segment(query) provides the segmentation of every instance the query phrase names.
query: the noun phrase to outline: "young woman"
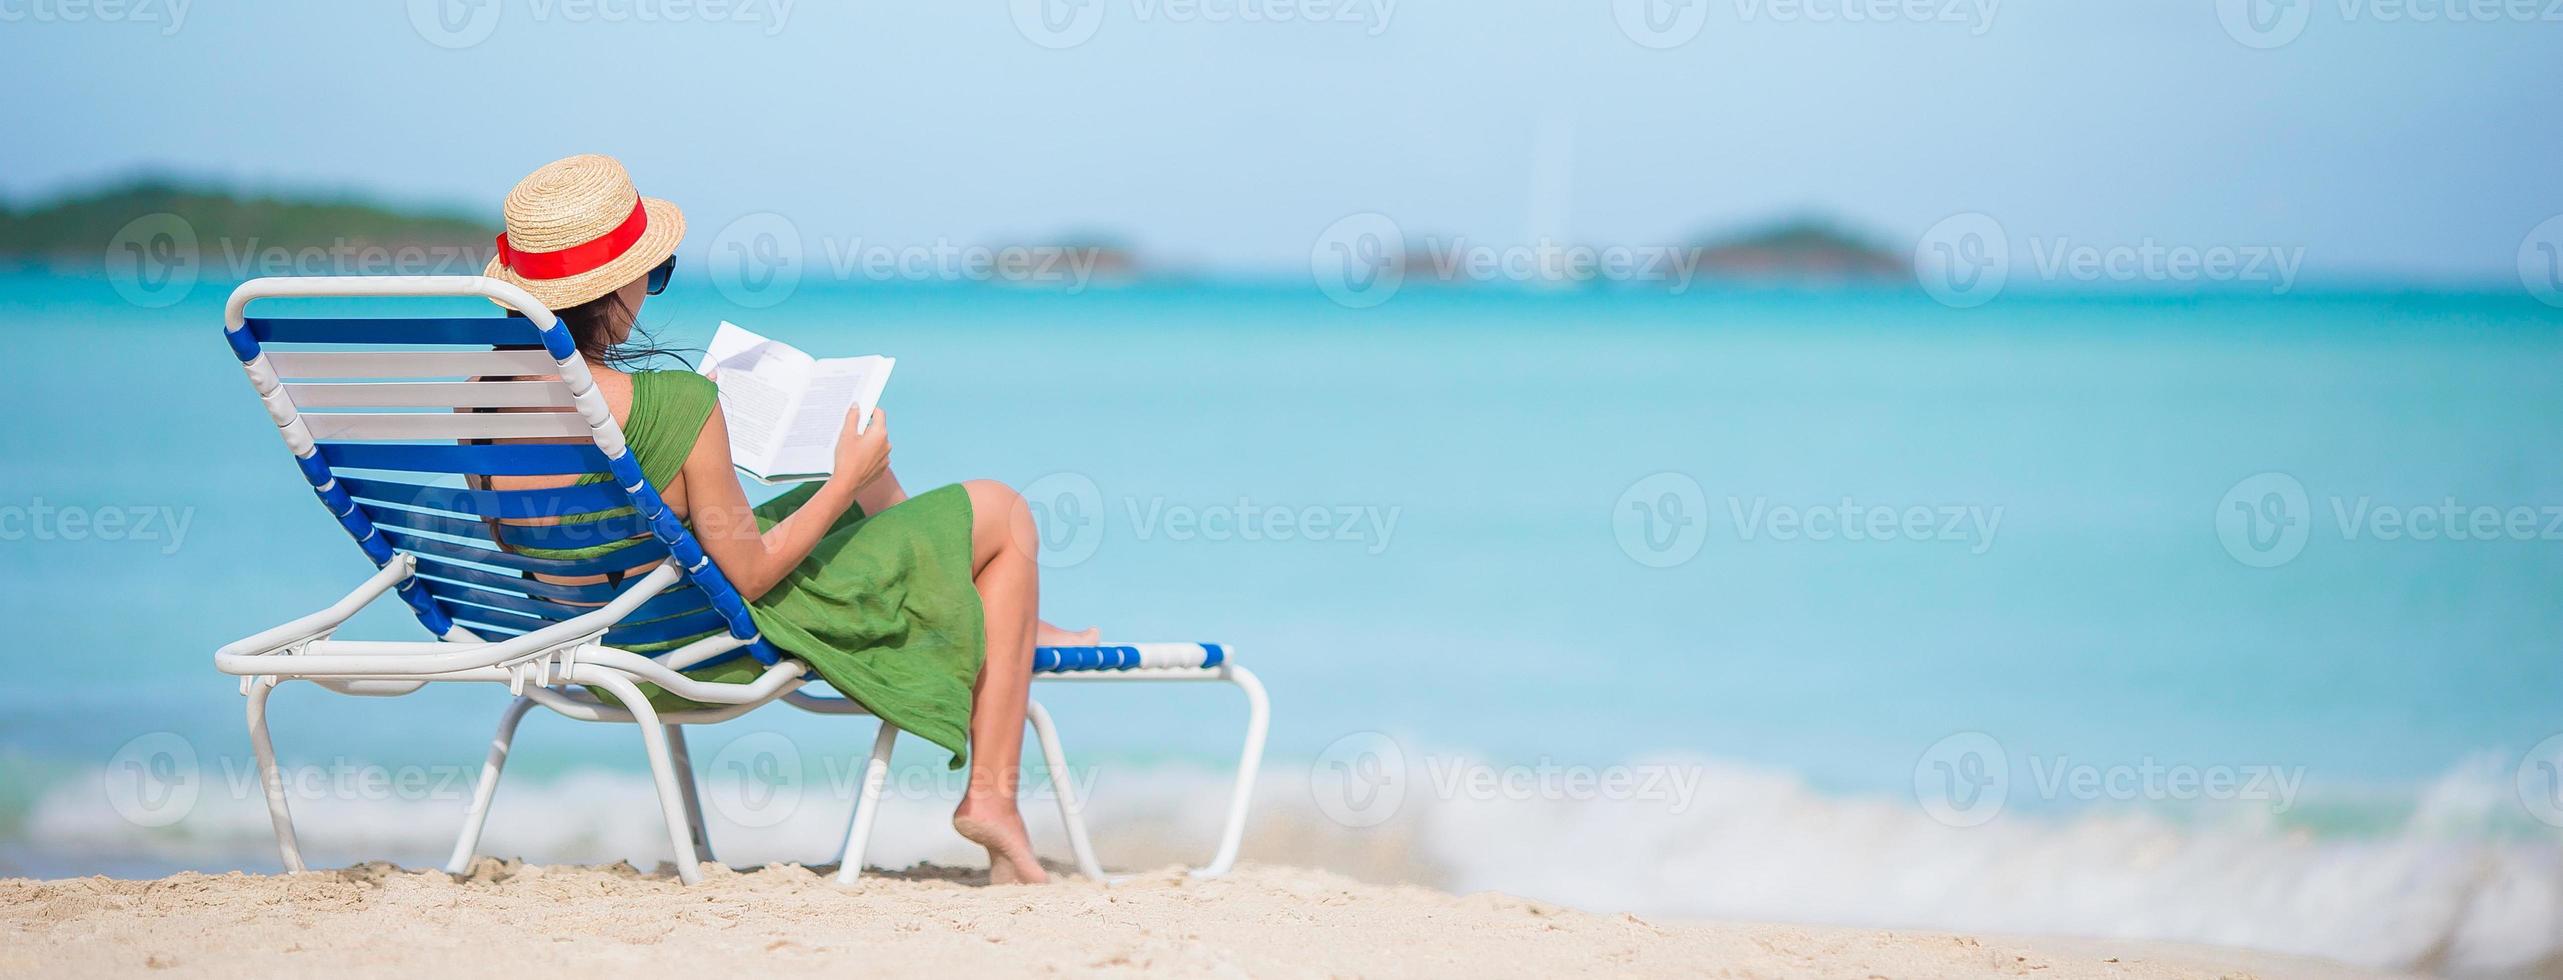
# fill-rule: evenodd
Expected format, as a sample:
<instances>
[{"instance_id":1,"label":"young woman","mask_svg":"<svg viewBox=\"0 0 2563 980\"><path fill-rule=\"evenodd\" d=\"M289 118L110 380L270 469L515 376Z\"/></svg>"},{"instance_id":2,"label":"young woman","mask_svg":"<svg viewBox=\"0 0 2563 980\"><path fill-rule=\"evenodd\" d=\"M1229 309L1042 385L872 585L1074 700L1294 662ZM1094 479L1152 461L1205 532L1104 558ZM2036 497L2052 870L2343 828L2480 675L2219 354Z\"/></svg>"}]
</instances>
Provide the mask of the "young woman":
<instances>
[{"instance_id":1,"label":"young woman","mask_svg":"<svg viewBox=\"0 0 2563 980\"><path fill-rule=\"evenodd\" d=\"M1038 620L1037 534L1022 498L1000 482L976 479L909 497L890 470L887 417L876 411L862 435L849 423L837 444L832 476L752 507L732 465L728 433L712 382L688 370L625 370L658 351L627 346L645 298L665 288L685 221L672 203L639 197L623 167L610 157L583 154L547 164L517 184L504 201L505 232L486 275L518 285L556 314L570 332L645 474L750 606L761 635L885 720L969 759L968 789L952 820L956 831L987 850L993 883L1042 882L1047 876L1033 855L1015 799L1033 646L1092 644L1095 631L1067 632ZM711 679L746 679L756 665L740 660L696 673ZM499 477L489 481L500 490L560 484L563 478Z\"/></svg>"}]
</instances>

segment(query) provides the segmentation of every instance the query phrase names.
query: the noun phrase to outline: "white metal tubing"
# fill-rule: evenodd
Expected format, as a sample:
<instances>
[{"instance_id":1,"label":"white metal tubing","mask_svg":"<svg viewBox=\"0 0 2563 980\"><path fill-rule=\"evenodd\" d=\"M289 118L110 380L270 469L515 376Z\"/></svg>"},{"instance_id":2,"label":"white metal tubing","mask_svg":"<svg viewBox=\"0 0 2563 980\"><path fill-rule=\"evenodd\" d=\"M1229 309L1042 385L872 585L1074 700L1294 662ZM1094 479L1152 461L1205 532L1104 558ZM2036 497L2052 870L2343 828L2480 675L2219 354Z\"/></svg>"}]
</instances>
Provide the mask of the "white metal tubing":
<instances>
[{"instance_id":1,"label":"white metal tubing","mask_svg":"<svg viewBox=\"0 0 2563 980\"><path fill-rule=\"evenodd\" d=\"M681 571L664 562L610 603L577 617L506 640L481 646L440 641L417 643L313 644L322 649L363 649L371 653L354 655L312 654L294 657L289 664L263 658L298 635L282 626L221 647L216 654L216 668L231 674L360 675L396 676L446 673L501 664L541 654L603 633L629 615L632 610L680 580ZM385 570L398 566L405 576L408 564L397 560ZM317 620L321 613L295 623ZM343 622L343 615L329 623Z\"/></svg>"},{"instance_id":2,"label":"white metal tubing","mask_svg":"<svg viewBox=\"0 0 2563 980\"><path fill-rule=\"evenodd\" d=\"M1038 701L1028 701L1028 714L1043 755L1050 783L1058 804L1073 856L1082 874L1099 883L1110 883L1094 853L1074 786L1075 782L1051 716Z\"/></svg>"},{"instance_id":3,"label":"white metal tubing","mask_svg":"<svg viewBox=\"0 0 2563 980\"><path fill-rule=\"evenodd\" d=\"M455 848L445 867L446 872L459 875L467 872L477 849L512 742L516 729L534 703L531 699L520 697L514 699L500 720L480 777L465 815L463 827Z\"/></svg>"},{"instance_id":4,"label":"white metal tubing","mask_svg":"<svg viewBox=\"0 0 2563 980\"><path fill-rule=\"evenodd\" d=\"M485 380L464 382L385 382L289 383L282 386L297 406L304 409L365 407L458 408L486 407L567 408L572 404L566 384L550 381L507 381Z\"/></svg>"},{"instance_id":5,"label":"white metal tubing","mask_svg":"<svg viewBox=\"0 0 2563 980\"><path fill-rule=\"evenodd\" d=\"M556 321L553 313L523 290L509 283L484 276L296 276L256 278L243 283L232 291L225 310L225 329L237 330L245 325L245 308L253 300L269 298L437 296L480 296L497 300L524 313L539 328L548 328Z\"/></svg>"},{"instance_id":6,"label":"white metal tubing","mask_svg":"<svg viewBox=\"0 0 2563 980\"><path fill-rule=\"evenodd\" d=\"M682 726L678 724L663 724L673 765L676 771L696 861L707 862L714 860L700 797L700 790Z\"/></svg>"},{"instance_id":7,"label":"white metal tubing","mask_svg":"<svg viewBox=\"0 0 2563 980\"><path fill-rule=\"evenodd\" d=\"M252 683L247 695L247 720L257 764L284 870L289 873L299 873L306 870L299 848L282 777L267 725L266 708L274 683L262 679Z\"/></svg>"},{"instance_id":8,"label":"white metal tubing","mask_svg":"<svg viewBox=\"0 0 2563 980\"><path fill-rule=\"evenodd\" d=\"M275 378L431 378L546 375L554 372L558 363L544 351L449 350L321 352L293 351L263 352L259 360L265 364L264 374L258 362L246 367L263 395Z\"/></svg>"},{"instance_id":9,"label":"white metal tubing","mask_svg":"<svg viewBox=\"0 0 2563 980\"><path fill-rule=\"evenodd\" d=\"M227 657L240 658L267 653L305 640L336 627L377 598L390 591L410 575L415 560L404 553L379 569L362 584L328 607L252 635L218 649L216 655L218 668ZM252 671L225 671L232 673L256 673Z\"/></svg>"},{"instance_id":10,"label":"white metal tubing","mask_svg":"<svg viewBox=\"0 0 2563 980\"><path fill-rule=\"evenodd\" d=\"M577 438L589 435L589 426L577 416L563 412L523 412L487 414L444 412L304 413L299 418L315 440L340 441L388 440L413 441L459 439L544 439Z\"/></svg>"},{"instance_id":11,"label":"white metal tubing","mask_svg":"<svg viewBox=\"0 0 2563 980\"><path fill-rule=\"evenodd\" d=\"M700 882L703 871L691 848L691 834L684 802L676 780L666 733L657 716L636 685L619 671L582 664L572 667L570 682L605 688L631 713L642 735L680 880L689 886Z\"/></svg>"},{"instance_id":12,"label":"white metal tubing","mask_svg":"<svg viewBox=\"0 0 2563 980\"><path fill-rule=\"evenodd\" d=\"M1227 873L1237 860L1266 737L1269 715L1268 697L1258 678L1242 666L1226 663L1219 670L1245 693L1249 706L1249 723L1220 845L1211 864L1192 873L1196 877L1214 877Z\"/></svg>"},{"instance_id":13,"label":"white metal tubing","mask_svg":"<svg viewBox=\"0 0 2563 980\"><path fill-rule=\"evenodd\" d=\"M852 884L859 879L869 838L877 819L881 795L887 779L891 754L899 729L883 720L879 725L871 754L867 762L861 787L850 822L846 843L841 853L836 880L841 884Z\"/></svg>"}]
</instances>

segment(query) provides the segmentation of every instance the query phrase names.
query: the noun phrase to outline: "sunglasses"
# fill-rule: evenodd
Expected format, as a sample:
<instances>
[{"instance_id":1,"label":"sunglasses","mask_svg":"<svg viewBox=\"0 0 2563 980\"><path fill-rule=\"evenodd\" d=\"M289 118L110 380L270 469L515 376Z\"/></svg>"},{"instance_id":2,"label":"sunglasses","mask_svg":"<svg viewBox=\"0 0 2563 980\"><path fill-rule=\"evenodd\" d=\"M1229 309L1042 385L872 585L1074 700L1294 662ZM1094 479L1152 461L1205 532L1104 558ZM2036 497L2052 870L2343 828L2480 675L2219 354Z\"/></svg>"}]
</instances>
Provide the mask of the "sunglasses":
<instances>
[{"instance_id":1,"label":"sunglasses","mask_svg":"<svg viewBox=\"0 0 2563 980\"><path fill-rule=\"evenodd\" d=\"M676 258L672 255L648 272L645 288L647 295L659 295L667 288L676 266Z\"/></svg>"}]
</instances>

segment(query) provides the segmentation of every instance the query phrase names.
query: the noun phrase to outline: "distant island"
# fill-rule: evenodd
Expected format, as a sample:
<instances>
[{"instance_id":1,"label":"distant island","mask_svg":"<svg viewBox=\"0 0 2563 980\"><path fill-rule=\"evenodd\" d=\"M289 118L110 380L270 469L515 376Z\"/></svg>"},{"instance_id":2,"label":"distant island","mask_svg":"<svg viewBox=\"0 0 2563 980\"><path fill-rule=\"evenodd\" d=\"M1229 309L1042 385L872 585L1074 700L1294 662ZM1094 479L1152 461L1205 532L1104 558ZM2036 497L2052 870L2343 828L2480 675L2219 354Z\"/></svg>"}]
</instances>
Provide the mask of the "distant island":
<instances>
[{"instance_id":1,"label":"distant island","mask_svg":"<svg viewBox=\"0 0 2563 980\"><path fill-rule=\"evenodd\" d=\"M239 194L169 179L146 178L24 205L0 201L0 266L83 273L101 268L121 236L132 238L147 218L174 214L195 237L203 260L246 274L345 273L367 272L474 273L488 257L497 215L479 216L455 210L407 210L358 199ZM1824 218L1799 216L1736 234L1697 236L1690 243L1639 250L1678 255L1693 266L1679 281L1817 286L1910 281L1909 257ZM1137 248L1109 233L1079 230L1060 237L986 249L1012 263L1028 254L1038 263L1024 269L1001 264L985 279L1007 285L1044 285L1064 281L1110 285L1153 280L1193 281L1204 277L1150 262ZM1472 285L1506 281L1455 267L1443 240L1426 238L1387 260L1402 267L1408 281ZM317 250L331 257L320 269L299 269L291 256ZM392 253L411 254L424 249L425 257L393 257L391 269L366 266ZM1573 286L1576 278L1540 279L1541 284ZM1634 278L1640 284L1674 280L1651 274ZM1561 246L1578 251L1599 252L1592 246Z\"/></svg>"},{"instance_id":2,"label":"distant island","mask_svg":"<svg viewBox=\"0 0 2563 980\"><path fill-rule=\"evenodd\" d=\"M227 245L231 251L417 247L489 249L496 220L455 213L399 210L364 201L238 194L164 179L146 178L23 206L0 201L0 261L64 269L91 269L101 265L111 243L139 219L165 213L183 219L212 258L219 258Z\"/></svg>"},{"instance_id":3,"label":"distant island","mask_svg":"<svg viewBox=\"0 0 2563 980\"><path fill-rule=\"evenodd\" d=\"M1700 273L1704 278L1806 284L1830 284L1910 279L1911 267L1909 256L1884 248L1825 219L1808 217L1784 221L1737 236L1697 239Z\"/></svg>"}]
</instances>

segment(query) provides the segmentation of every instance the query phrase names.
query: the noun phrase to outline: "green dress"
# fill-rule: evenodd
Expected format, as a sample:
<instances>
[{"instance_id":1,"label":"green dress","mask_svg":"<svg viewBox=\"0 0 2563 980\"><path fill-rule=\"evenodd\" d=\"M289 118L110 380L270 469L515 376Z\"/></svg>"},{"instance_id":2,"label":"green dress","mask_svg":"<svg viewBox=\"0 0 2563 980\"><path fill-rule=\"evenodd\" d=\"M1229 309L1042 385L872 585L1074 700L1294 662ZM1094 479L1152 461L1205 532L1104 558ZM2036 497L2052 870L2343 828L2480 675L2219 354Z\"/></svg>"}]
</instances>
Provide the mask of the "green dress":
<instances>
[{"instance_id":1,"label":"green dress","mask_svg":"<svg viewBox=\"0 0 2563 980\"><path fill-rule=\"evenodd\" d=\"M961 485L946 485L868 517L854 507L836 521L807 558L749 607L760 634L779 650L810 665L829 684L885 721L952 751L955 769L964 763L973 684L984 660L984 615L971 577L973 505ZM623 432L645 476L658 488L672 484L718 402L714 384L687 370L632 373L633 398ZM809 483L755 508L760 527L769 528L810 499L817 486ZM733 683L751 680L764 669L750 657L687 672L694 679ZM691 707L692 703L646 684L652 704L663 709ZM680 646L695 637L633 649L647 654Z\"/></svg>"}]
</instances>

